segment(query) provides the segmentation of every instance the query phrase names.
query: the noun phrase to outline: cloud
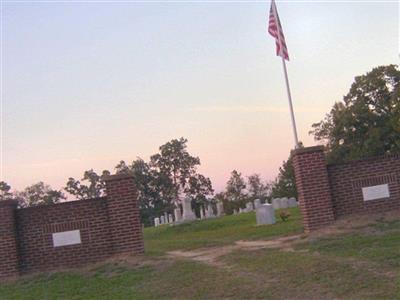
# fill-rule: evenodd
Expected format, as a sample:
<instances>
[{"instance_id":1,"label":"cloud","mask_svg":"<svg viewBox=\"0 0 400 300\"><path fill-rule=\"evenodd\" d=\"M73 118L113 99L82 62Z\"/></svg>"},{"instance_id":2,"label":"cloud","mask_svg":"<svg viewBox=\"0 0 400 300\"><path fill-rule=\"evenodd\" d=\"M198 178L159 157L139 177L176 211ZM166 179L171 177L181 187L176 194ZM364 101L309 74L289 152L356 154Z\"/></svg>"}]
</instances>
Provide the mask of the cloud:
<instances>
[{"instance_id":1,"label":"cloud","mask_svg":"<svg viewBox=\"0 0 400 300\"><path fill-rule=\"evenodd\" d=\"M290 107L282 106L283 107L278 106L274 106L252 105L248 106L242 105L229 105L231 106L223 105L218 106L211 105L213 106L204 106L188 108L189 111L202 112L232 112L255 113L260 112L283 113L287 113ZM294 108L295 112L305 113L318 112L316 113L326 112L326 108L321 107L309 106L295 106Z\"/></svg>"}]
</instances>

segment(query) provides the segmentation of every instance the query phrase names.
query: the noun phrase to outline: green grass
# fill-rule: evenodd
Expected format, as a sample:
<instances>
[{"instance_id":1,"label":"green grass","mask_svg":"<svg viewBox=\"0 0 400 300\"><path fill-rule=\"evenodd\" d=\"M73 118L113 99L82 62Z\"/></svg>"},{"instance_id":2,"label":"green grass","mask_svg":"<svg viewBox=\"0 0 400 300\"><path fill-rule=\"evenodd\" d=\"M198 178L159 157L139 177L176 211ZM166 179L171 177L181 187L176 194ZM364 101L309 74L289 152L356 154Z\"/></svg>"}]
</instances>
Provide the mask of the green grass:
<instances>
[{"instance_id":1,"label":"green grass","mask_svg":"<svg viewBox=\"0 0 400 300\"><path fill-rule=\"evenodd\" d=\"M151 255L160 255L168 251L179 249L188 250L203 247L219 246L233 243L238 240L245 240L266 239L278 236L284 236L303 232L300 213L297 208L288 209L291 215L287 222L282 222L277 215L277 223L273 225L263 226L256 226L255 212L236 215L226 216L222 218L218 218L198 221L182 224L178 226L173 226L165 225L155 228L146 228L144 232L145 236L145 248L147 253Z\"/></svg>"},{"instance_id":2,"label":"green grass","mask_svg":"<svg viewBox=\"0 0 400 300\"><path fill-rule=\"evenodd\" d=\"M294 245L293 251L276 249L240 250L226 254L218 259L218 266L207 264L186 259L171 258L165 255L167 251L181 249L186 250L231 244L238 240L270 239L275 237L302 233L301 218L297 209L292 209L289 221L266 226L256 226L254 213L245 214L195 222L178 226L166 226L145 229L146 255L140 259L132 258L135 263L129 263L129 259L109 262L102 265L69 272L56 272L26 277L14 282L0 284L0 300L28 299L201 299L400 299L400 221L382 222L357 227L353 233L331 235L316 239L302 239L300 244Z\"/></svg>"}]
</instances>

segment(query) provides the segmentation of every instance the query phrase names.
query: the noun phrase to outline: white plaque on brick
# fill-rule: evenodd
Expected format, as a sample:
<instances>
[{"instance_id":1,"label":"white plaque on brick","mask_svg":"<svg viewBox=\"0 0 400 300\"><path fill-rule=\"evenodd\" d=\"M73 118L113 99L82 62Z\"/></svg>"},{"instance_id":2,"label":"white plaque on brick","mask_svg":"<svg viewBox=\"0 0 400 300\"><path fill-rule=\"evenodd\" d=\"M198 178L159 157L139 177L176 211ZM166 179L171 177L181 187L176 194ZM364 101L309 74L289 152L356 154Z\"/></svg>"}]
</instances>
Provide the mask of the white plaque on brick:
<instances>
[{"instance_id":1,"label":"white plaque on brick","mask_svg":"<svg viewBox=\"0 0 400 300\"><path fill-rule=\"evenodd\" d=\"M389 198L390 196L388 184L381 184L383 185L378 185L367 187L363 187L362 189L363 197L364 201L374 200L376 199Z\"/></svg>"},{"instance_id":2,"label":"white plaque on brick","mask_svg":"<svg viewBox=\"0 0 400 300\"><path fill-rule=\"evenodd\" d=\"M68 245L81 244L81 241L80 230L74 230L70 231L67 231L55 233L52 234L53 240L53 246L56 247L64 246Z\"/></svg>"}]
</instances>

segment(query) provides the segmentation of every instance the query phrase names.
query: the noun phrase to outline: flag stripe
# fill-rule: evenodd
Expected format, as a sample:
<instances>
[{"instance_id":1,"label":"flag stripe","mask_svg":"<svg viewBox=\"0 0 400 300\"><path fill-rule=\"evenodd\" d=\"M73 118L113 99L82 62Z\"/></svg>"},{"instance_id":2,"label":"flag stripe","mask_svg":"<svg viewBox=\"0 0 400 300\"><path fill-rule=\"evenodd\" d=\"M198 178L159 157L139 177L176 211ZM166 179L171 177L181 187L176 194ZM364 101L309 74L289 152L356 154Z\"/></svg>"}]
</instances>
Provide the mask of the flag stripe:
<instances>
[{"instance_id":1,"label":"flag stripe","mask_svg":"<svg viewBox=\"0 0 400 300\"><path fill-rule=\"evenodd\" d=\"M271 5L269 19L268 33L273 37L275 38L276 48L276 52L277 56L280 56L286 60L290 60L289 59L288 51L283 32L274 0L272 0Z\"/></svg>"}]
</instances>

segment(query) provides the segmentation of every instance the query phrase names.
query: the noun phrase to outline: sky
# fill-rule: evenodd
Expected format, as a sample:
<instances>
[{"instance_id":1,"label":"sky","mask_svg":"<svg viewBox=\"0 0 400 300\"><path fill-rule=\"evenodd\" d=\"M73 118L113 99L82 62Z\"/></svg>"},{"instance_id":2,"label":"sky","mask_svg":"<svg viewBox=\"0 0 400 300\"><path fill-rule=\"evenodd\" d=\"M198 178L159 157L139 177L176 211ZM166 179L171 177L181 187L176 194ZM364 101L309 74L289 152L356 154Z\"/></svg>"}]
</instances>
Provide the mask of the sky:
<instances>
[{"instance_id":1,"label":"sky","mask_svg":"<svg viewBox=\"0 0 400 300\"><path fill-rule=\"evenodd\" d=\"M1 15L1 143L1 178L18 190L42 180L55 188L63 188L69 177L81 178L85 170L112 170L121 159L130 162L140 156L146 160L158 151L158 147L172 139L183 137L188 139L188 151L201 159L200 172L211 178L216 191L222 190L232 170L236 169L246 176L257 172L266 180L274 179L282 162L287 159L294 144L281 58L275 56L275 42L266 32L270 1L174 1L133 2L128 1L68 2L3 1ZM397 1L277 1L277 7L287 42L290 60L287 64L299 137L306 147L317 144L309 133L312 124L320 121L336 101L340 101L348 91L355 76L364 74L376 66L399 63L399 5Z\"/></svg>"}]
</instances>

